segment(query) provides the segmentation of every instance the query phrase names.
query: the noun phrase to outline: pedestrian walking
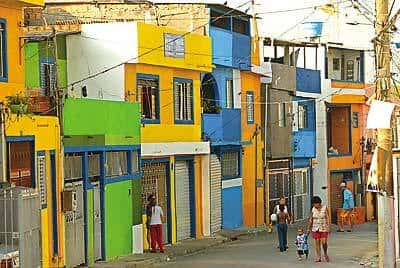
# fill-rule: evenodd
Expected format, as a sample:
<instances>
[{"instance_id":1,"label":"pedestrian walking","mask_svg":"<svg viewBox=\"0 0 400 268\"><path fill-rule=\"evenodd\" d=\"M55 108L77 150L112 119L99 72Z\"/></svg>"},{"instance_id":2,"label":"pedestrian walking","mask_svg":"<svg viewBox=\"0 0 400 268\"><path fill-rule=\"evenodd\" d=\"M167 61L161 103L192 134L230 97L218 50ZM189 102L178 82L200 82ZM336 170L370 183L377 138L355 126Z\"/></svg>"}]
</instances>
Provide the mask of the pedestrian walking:
<instances>
[{"instance_id":1,"label":"pedestrian walking","mask_svg":"<svg viewBox=\"0 0 400 268\"><path fill-rule=\"evenodd\" d=\"M279 244L280 251L283 252L287 250L287 238L288 222L290 222L290 218L289 214L285 211L285 206L281 204L280 206L279 204L279 210L277 214L278 219L277 230L278 230Z\"/></svg>"},{"instance_id":2,"label":"pedestrian walking","mask_svg":"<svg viewBox=\"0 0 400 268\"><path fill-rule=\"evenodd\" d=\"M347 186L346 182L342 182L340 185L343 195L343 202L342 206L343 210L341 214L340 212L338 223L339 229L336 231L340 232L344 232L345 230L345 226L348 222L351 228L346 231L348 232L352 232L353 228L355 215L354 210L355 205L354 202L353 194L350 189L347 188Z\"/></svg>"},{"instance_id":3,"label":"pedestrian walking","mask_svg":"<svg viewBox=\"0 0 400 268\"><path fill-rule=\"evenodd\" d=\"M153 200L155 200L155 196L152 194L150 194L147 199L146 212L146 220L147 238L147 242L150 248L151 242L150 225L151 218L152 212L152 208Z\"/></svg>"},{"instance_id":4,"label":"pedestrian walking","mask_svg":"<svg viewBox=\"0 0 400 268\"><path fill-rule=\"evenodd\" d=\"M295 243L297 247L297 251L298 259L300 260L304 259L303 258L304 255L306 259L308 259L309 251L308 238L308 234L304 233L304 231L302 227L298 227L297 230L297 234L296 241Z\"/></svg>"},{"instance_id":5,"label":"pedestrian walking","mask_svg":"<svg viewBox=\"0 0 400 268\"><path fill-rule=\"evenodd\" d=\"M152 253L156 253L157 244L161 253L164 253L163 239L162 224L164 220L164 216L162 208L156 204L156 202L155 197L153 200L152 198L151 209L150 229L151 239L151 251Z\"/></svg>"},{"instance_id":6,"label":"pedestrian walking","mask_svg":"<svg viewBox=\"0 0 400 268\"><path fill-rule=\"evenodd\" d=\"M316 257L315 262L321 262L321 243L323 248L325 260L328 262L330 261L328 254L328 237L330 230L330 216L329 209L324 205L322 205L322 201L320 197L314 196L312 199L312 204L313 206L309 218L307 228L307 233L311 233L309 232L312 231L312 235L315 241L316 251Z\"/></svg>"},{"instance_id":7,"label":"pedestrian walking","mask_svg":"<svg viewBox=\"0 0 400 268\"><path fill-rule=\"evenodd\" d=\"M285 196L281 196L279 200L277 205L274 208L272 216L271 214L271 219L276 219L276 222L275 222L277 230L278 232L278 225L277 223L278 219L277 214L279 211L279 206L282 205L284 206L284 212L288 214L290 219L291 217L291 216L289 212L288 208L286 204L286 200ZM278 248L280 248L279 244L277 247ZM278 237L278 242L279 240L279 235ZM285 248L288 249L288 248L289 247ZM292 222L287 222L290 223Z\"/></svg>"}]
</instances>

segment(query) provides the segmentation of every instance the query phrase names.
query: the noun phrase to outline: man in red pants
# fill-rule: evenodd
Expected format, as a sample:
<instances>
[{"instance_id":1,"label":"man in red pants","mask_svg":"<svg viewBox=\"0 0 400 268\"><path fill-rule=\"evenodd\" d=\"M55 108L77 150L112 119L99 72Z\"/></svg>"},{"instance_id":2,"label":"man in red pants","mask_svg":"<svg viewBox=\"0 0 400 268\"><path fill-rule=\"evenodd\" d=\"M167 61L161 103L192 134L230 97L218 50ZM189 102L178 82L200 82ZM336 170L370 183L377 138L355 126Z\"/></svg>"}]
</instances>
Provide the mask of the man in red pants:
<instances>
[{"instance_id":1,"label":"man in red pants","mask_svg":"<svg viewBox=\"0 0 400 268\"><path fill-rule=\"evenodd\" d=\"M156 247L158 243L158 245L160 252L160 253L164 253L163 238L162 228L162 224L164 217L164 215L161 207L156 204L156 200L154 198L151 207L151 214L150 227L151 243L152 253L156 253Z\"/></svg>"}]
</instances>

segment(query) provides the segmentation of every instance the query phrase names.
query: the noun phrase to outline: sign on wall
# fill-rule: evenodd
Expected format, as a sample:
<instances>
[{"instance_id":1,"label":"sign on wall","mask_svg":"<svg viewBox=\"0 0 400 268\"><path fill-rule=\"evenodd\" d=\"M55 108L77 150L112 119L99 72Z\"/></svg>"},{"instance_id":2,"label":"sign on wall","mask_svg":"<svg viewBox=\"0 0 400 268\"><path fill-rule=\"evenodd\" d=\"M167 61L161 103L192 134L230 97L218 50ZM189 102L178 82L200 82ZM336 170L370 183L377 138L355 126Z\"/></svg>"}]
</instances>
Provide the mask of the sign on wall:
<instances>
[{"instance_id":1,"label":"sign on wall","mask_svg":"<svg viewBox=\"0 0 400 268\"><path fill-rule=\"evenodd\" d=\"M185 50L185 40L183 36L176 34L165 33L164 36L164 48L165 56L168 57L180 58L184 58Z\"/></svg>"}]
</instances>

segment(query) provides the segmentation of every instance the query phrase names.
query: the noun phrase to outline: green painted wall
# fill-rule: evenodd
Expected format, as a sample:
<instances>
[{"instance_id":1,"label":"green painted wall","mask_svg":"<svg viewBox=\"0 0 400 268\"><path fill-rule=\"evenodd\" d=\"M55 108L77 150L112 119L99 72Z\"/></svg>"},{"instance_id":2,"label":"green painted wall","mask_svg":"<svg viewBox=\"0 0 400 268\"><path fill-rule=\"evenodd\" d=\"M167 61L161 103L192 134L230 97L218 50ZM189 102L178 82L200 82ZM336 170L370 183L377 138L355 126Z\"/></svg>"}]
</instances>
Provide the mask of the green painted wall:
<instances>
[{"instance_id":1,"label":"green painted wall","mask_svg":"<svg viewBox=\"0 0 400 268\"><path fill-rule=\"evenodd\" d=\"M133 221L133 225L137 225L142 223L142 199L141 195L142 187L141 181L140 179L136 179L132 181L132 199Z\"/></svg>"},{"instance_id":2,"label":"green painted wall","mask_svg":"<svg viewBox=\"0 0 400 268\"><path fill-rule=\"evenodd\" d=\"M55 58L55 51L54 46L52 42L44 41L36 41L34 42L29 42L24 45L25 59L25 81L27 87L36 88L40 88L40 58ZM67 85L67 63L66 44L66 40L65 36L61 36L57 38L58 58L57 62L58 72L59 86L63 88Z\"/></svg>"},{"instance_id":3,"label":"green painted wall","mask_svg":"<svg viewBox=\"0 0 400 268\"><path fill-rule=\"evenodd\" d=\"M37 42L33 42L31 43L26 43L24 47L25 57L25 83L26 87L31 88L39 88L40 86L40 80L39 59L39 43Z\"/></svg>"},{"instance_id":4,"label":"green painted wall","mask_svg":"<svg viewBox=\"0 0 400 268\"><path fill-rule=\"evenodd\" d=\"M87 222L88 242L88 250L87 248L89 265L94 263L94 206L93 208L94 202L93 191L94 190L91 189L87 190Z\"/></svg>"},{"instance_id":5,"label":"green painted wall","mask_svg":"<svg viewBox=\"0 0 400 268\"><path fill-rule=\"evenodd\" d=\"M65 136L91 136L104 136L105 145L131 145L140 144L140 117L139 104L126 102L89 99L74 99L70 98L65 100L64 105L64 132Z\"/></svg>"},{"instance_id":6,"label":"green painted wall","mask_svg":"<svg viewBox=\"0 0 400 268\"><path fill-rule=\"evenodd\" d=\"M132 180L120 182L105 185L105 192L104 196L105 202L105 239L106 259L109 260L114 259L119 256L130 255L132 252Z\"/></svg>"}]
</instances>

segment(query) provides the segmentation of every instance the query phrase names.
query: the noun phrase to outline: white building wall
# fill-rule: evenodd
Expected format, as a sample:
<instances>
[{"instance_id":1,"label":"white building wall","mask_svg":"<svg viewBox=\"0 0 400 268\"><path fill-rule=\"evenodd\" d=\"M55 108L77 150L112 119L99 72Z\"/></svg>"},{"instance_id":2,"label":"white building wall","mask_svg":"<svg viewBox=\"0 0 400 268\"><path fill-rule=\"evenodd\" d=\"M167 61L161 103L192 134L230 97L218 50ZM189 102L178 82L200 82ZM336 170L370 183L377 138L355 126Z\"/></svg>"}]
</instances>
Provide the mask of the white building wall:
<instances>
[{"instance_id":1,"label":"white building wall","mask_svg":"<svg viewBox=\"0 0 400 268\"><path fill-rule=\"evenodd\" d=\"M68 65L67 69L69 80L69 84L74 84L73 88L68 88L69 96L82 97L82 93L81 88L86 86L87 90L88 98L112 100L125 100L125 80L124 63L129 62L137 62L138 48L137 35L137 23L105 23L103 24L92 24L82 25L82 30L80 35L72 35L67 37L67 55ZM95 77L88 79L85 78L95 75ZM74 83L83 79L86 81Z\"/></svg>"}]
</instances>

